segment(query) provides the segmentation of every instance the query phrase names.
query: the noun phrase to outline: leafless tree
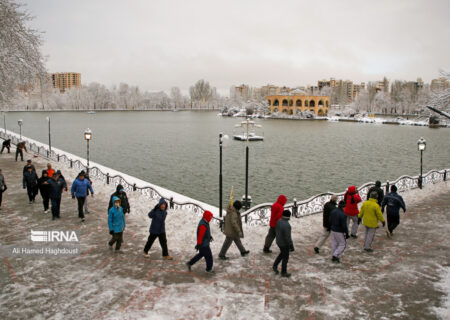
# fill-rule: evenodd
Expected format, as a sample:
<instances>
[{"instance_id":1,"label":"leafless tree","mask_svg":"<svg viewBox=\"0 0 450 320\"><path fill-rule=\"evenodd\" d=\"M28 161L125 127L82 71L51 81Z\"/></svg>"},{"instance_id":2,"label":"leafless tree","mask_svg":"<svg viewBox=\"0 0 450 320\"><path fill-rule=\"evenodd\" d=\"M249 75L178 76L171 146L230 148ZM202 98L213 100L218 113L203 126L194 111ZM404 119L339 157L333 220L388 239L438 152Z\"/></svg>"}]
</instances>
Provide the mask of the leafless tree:
<instances>
[{"instance_id":1,"label":"leafless tree","mask_svg":"<svg viewBox=\"0 0 450 320\"><path fill-rule=\"evenodd\" d=\"M5 107L12 99L16 94L18 85L24 85L33 84L38 76L45 73L45 69L42 55L40 50L41 42L41 37L38 31L27 26L28 22L33 18L23 9L21 5L11 0L0 0L0 102L0 106Z\"/></svg>"}]
</instances>

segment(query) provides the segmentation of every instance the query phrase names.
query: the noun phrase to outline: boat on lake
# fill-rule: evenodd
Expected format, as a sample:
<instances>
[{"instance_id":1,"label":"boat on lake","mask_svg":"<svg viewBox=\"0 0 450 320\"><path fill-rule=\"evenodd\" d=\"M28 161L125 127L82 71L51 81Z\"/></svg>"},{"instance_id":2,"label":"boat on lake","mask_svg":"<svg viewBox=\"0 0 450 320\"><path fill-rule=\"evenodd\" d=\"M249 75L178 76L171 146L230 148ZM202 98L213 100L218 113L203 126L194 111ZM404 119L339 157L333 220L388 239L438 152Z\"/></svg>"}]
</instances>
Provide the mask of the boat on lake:
<instances>
[{"instance_id":1,"label":"boat on lake","mask_svg":"<svg viewBox=\"0 0 450 320\"><path fill-rule=\"evenodd\" d=\"M259 136L254 133L250 132L248 135L248 141L263 141L264 139L264 137L263 136ZM247 134L245 133L241 134L232 135L234 136L232 137L236 140L242 141L246 141L247 139Z\"/></svg>"}]
</instances>

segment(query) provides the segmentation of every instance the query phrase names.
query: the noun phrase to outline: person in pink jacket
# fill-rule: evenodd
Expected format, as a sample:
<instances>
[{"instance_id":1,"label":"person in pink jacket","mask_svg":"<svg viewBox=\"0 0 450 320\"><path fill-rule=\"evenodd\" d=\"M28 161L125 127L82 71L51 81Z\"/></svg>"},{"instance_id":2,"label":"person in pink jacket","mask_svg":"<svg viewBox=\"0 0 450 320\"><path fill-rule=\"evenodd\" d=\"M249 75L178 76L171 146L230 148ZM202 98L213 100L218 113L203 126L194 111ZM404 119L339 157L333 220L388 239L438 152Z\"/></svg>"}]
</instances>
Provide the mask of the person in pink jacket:
<instances>
[{"instance_id":1,"label":"person in pink jacket","mask_svg":"<svg viewBox=\"0 0 450 320\"><path fill-rule=\"evenodd\" d=\"M350 186L344 195L344 200L346 205L343 212L347 215L347 224L348 230L350 225L350 221L352 221L351 236L353 238L357 238L356 234L359 226L358 221L358 213L359 215L358 205L362 200L355 186Z\"/></svg>"}]
</instances>

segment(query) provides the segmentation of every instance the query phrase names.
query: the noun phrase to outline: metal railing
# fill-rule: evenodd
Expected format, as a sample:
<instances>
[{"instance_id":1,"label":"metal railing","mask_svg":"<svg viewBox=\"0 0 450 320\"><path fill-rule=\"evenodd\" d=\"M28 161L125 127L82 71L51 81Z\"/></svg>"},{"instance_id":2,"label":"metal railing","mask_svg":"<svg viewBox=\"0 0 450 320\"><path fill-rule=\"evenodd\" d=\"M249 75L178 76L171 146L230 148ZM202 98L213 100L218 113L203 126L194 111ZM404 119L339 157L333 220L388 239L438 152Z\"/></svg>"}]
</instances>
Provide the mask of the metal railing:
<instances>
[{"instance_id":1,"label":"metal railing","mask_svg":"<svg viewBox=\"0 0 450 320\"><path fill-rule=\"evenodd\" d=\"M143 187L138 187L134 184L130 183L121 176L117 175L112 176L108 173L105 173L97 167L89 167L89 176L106 184L111 184L115 186L121 184L127 192L139 192L145 197L150 200L158 201L163 197L158 190L149 186ZM285 205L285 209L290 209L294 217L299 218L322 212L324 204L329 201L332 195L337 195L339 201L343 199L345 192L337 193L328 192L316 195L306 200L289 203ZM22 141L26 143L27 149L46 158L63 164L70 168L73 168L81 171L86 169L86 165L79 160L74 160L69 158L64 154L60 155L54 151L50 152L48 148L43 146L39 146L22 137ZM268 225L270 218L270 209L273 203L265 203L254 206L240 215L249 226L262 225ZM419 176L408 176L404 175L391 182L388 181L382 184L382 188L388 193L390 185L395 184L399 192L418 188ZM447 174L450 169L432 170L423 175L423 185L433 184L447 180ZM179 202L173 201L174 209L179 210L185 210L200 215L206 210L199 205L192 202ZM368 182L357 189L362 199L365 199L370 188L376 185L374 182ZM12 144L17 145L20 141L16 136L0 131L0 137L4 139L11 139ZM223 220L213 216L213 222L222 226Z\"/></svg>"}]
</instances>

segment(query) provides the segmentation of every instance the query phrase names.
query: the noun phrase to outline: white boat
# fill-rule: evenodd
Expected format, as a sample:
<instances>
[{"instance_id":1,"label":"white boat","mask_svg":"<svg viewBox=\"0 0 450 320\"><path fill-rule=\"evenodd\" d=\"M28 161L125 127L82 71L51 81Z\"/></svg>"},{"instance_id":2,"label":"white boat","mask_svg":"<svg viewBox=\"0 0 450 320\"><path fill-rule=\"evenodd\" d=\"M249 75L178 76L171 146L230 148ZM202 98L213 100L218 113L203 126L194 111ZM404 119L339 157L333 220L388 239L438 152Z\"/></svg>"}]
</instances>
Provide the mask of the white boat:
<instances>
[{"instance_id":1,"label":"white boat","mask_svg":"<svg viewBox=\"0 0 450 320\"><path fill-rule=\"evenodd\" d=\"M248 136L248 141L263 141L264 139L264 137L262 136L255 135L255 133L249 133ZM242 134L235 135L232 137L236 140L242 141L246 141L247 140L247 136L246 133L244 133Z\"/></svg>"},{"instance_id":2,"label":"white boat","mask_svg":"<svg viewBox=\"0 0 450 320\"><path fill-rule=\"evenodd\" d=\"M94 111L89 111L88 114L96 114L96 112Z\"/></svg>"}]
</instances>

